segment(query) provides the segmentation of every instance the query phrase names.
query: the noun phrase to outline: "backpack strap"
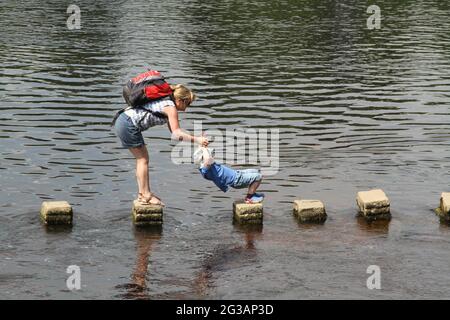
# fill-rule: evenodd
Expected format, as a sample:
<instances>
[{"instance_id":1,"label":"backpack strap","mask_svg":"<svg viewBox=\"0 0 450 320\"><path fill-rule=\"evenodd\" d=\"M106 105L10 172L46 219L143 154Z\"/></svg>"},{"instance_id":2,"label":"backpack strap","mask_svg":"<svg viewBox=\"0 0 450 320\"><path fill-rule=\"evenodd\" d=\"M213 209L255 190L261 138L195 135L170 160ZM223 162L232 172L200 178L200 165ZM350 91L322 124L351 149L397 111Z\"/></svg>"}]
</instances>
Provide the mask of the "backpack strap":
<instances>
[{"instance_id":1,"label":"backpack strap","mask_svg":"<svg viewBox=\"0 0 450 320\"><path fill-rule=\"evenodd\" d=\"M119 116L124 112L129 109L130 109L132 108L128 106L124 108L123 108L116 112L110 125L112 126L110 127L114 126L115 123Z\"/></svg>"}]
</instances>

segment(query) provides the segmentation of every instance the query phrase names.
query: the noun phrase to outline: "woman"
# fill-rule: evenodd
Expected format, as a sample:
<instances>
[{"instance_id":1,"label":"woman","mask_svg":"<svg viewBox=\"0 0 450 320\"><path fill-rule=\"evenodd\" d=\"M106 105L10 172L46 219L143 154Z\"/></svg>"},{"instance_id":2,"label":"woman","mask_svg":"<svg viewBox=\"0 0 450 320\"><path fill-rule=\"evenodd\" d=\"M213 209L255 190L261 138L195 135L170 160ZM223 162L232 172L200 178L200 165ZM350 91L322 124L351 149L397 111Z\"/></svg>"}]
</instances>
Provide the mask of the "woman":
<instances>
[{"instance_id":1,"label":"woman","mask_svg":"<svg viewBox=\"0 0 450 320\"><path fill-rule=\"evenodd\" d=\"M190 104L194 101L196 97L194 93L183 85L170 86L172 90L172 96L150 102L139 108L127 108L117 119L115 123L115 128L123 146L129 149L136 159L136 175L138 186L138 201L143 204L157 204L164 205L159 198L151 192L150 187L148 167L149 163L149 157L142 133L145 130L153 126L167 123L170 131L175 139L179 140L195 142L204 146L208 146L208 139L203 136L194 136L182 131L179 125L178 112L185 111Z\"/></svg>"}]
</instances>

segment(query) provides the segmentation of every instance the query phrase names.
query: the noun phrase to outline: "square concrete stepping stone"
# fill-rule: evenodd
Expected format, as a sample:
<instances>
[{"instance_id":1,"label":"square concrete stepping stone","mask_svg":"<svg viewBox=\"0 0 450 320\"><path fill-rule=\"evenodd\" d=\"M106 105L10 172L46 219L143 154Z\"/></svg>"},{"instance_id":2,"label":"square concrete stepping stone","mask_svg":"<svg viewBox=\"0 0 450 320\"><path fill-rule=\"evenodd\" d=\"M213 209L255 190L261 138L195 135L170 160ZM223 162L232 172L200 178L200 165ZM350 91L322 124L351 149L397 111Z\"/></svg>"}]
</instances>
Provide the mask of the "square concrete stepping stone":
<instances>
[{"instance_id":1,"label":"square concrete stepping stone","mask_svg":"<svg viewBox=\"0 0 450 320\"><path fill-rule=\"evenodd\" d=\"M294 208L293 210L294 214L300 222L324 222L327 218L326 211L324 205L321 201L317 200L294 200Z\"/></svg>"},{"instance_id":2,"label":"square concrete stepping stone","mask_svg":"<svg viewBox=\"0 0 450 320\"><path fill-rule=\"evenodd\" d=\"M233 216L235 221L239 223L246 224L261 224L263 221L263 207L262 203L251 204L247 204L244 200L238 200L233 203Z\"/></svg>"},{"instance_id":3,"label":"square concrete stepping stone","mask_svg":"<svg viewBox=\"0 0 450 320\"><path fill-rule=\"evenodd\" d=\"M450 193L446 192L444 192L441 194L440 203L440 207L436 209L436 212L439 217L444 220L450 221Z\"/></svg>"},{"instance_id":4,"label":"square concrete stepping stone","mask_svg":"<svg viewBox=\"0 0 450 320\"><path fill-rule=\"evenodd\" d=\"M40 215L41 220L47 225L71 225L73 220L73 211L71 205L66 201L44 201L41 206Z\"/></svg>"},{"instance_id":5,"label":"square concrete stepping stone","mask_svg":"<svg viewBox=\"0 0 450 320\"><path fill-rule=\"evenodd\" d=\"M380 189L374 189L374 190L358 192L356 201L360 212L364 217L372 219L388 219L391 217L390 212L390 202L385 193Z\"/></svg>"},{"instance_id":6,"label":"square concrete stepping stone","mask_svg":"<svg viewBox=\"0 0 450 320\"><path fill-rule=\"evenodd\" d=\"M136 226L162 225L163 220L163 206L159 205L149 204L141 204L138 200L134 200L133 204L132 213L133 221Z\"/></svg>"}]
</instances>

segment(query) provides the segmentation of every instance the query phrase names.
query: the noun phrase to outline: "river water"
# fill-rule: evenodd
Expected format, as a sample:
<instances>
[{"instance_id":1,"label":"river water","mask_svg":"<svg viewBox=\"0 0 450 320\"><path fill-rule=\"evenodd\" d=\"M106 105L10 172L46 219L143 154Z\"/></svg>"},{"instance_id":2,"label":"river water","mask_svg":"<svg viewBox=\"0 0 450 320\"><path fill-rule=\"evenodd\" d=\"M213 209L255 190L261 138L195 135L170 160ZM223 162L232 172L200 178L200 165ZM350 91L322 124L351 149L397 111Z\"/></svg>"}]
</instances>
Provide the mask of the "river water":
<instances>
[{"instance_id":1,"label":"river water","mask_svg":"<svg viewBox=\"0 0 450 320\"><path fill-rule=\"evenodd\" d=\"M0 6L0 299L228 299L449 298L450 228L433 214L441 193L449 190L450 148L450 3L443 1L377 1L382 15L381 30L367 29L367 5L360 1L198 1L75 1L81 10L81 30L69 30L66 25L68 1L1 1ZM181 127L192 131L195 121L202 121L203 130L279 129L279 168L276 174L266 176L260 190L266 194L263 227L247 228L232 224L232 202L244 194L236 189L225 194L200 176L194 164L175 165L169 158L174 144L166 127L155 127L144 133L150 153L151 188L166 202L162 229L135 230L130 219L131 202L136 196L133 158L121 147L109 124L114 111L122 107L121 84L148 67L162 71L172 83L183 83L192 87L200 98L180 119ZM392 221L368 223L356 216L355 192L381 187L391 200ZM45 228L37 217L42 200L67 200L75 207L73 228ZM329 217L324 225L301 225L292 217L292 201L297 198L323 200ZM70 291L66 286L68 265L81 267L81 290ZM381 267L381 290L367 290L368 265Z\"/></svg>"}]
</instances>

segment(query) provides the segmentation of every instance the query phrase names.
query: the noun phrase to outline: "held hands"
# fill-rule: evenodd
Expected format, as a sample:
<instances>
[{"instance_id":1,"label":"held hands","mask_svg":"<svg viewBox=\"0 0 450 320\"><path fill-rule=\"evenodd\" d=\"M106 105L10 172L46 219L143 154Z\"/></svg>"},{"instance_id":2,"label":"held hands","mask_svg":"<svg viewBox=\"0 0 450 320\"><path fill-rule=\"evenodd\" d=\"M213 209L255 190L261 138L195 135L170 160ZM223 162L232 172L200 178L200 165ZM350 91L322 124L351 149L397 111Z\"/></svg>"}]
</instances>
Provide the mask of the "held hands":
<instances>
[{"instance_id":1,"label":"held hands","mask_svg":"<svg viewBox=\"0 0 450 320\"><path fill-rule=\"evenodd\" d=\"M201 136L203 137L197 137L197 141L200 145L204 147L208 146L209 142L207 137Z\"/></svg>"},{"instance_id":2,"label":"held hands","mask_svg":"<svg viewBox=\"0 0 450 320\"><path fill-rule=\"evenodd\" d=\"M209 142L208 138L204 135L204 131L202 134L202 136L198 137L197 136L197 140L198 144L199 144L204 147L208 146Z\"/></svg>"}]
</instances>

